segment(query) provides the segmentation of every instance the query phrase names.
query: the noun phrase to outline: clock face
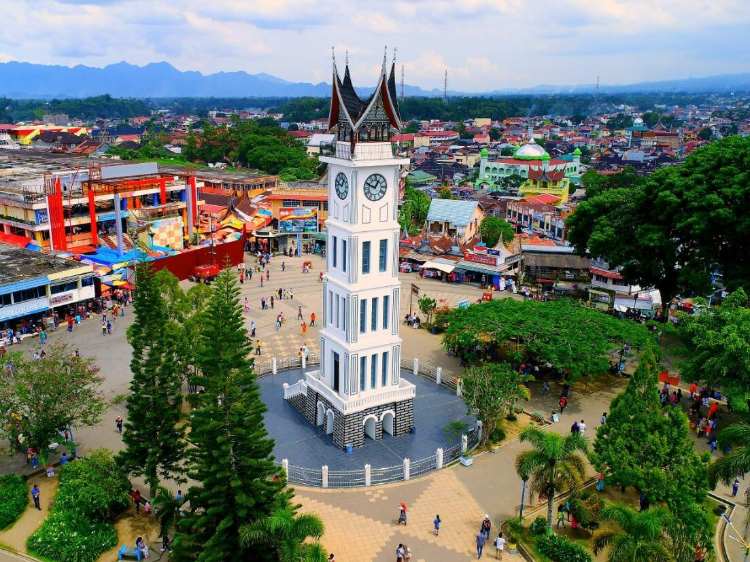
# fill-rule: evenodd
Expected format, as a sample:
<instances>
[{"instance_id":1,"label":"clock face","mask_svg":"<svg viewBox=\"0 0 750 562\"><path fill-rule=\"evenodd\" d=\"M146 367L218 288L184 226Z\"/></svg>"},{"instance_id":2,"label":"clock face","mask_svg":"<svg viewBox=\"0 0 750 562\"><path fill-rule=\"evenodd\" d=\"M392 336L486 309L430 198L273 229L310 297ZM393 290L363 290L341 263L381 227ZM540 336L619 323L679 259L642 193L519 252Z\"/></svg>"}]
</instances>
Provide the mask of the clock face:
<instances>
[{"instance_id":1,"label":"clock face","mask_svg":"<svg viewBox=\"0 0 750 562\"><path fill-rule=\"evenodd\" d=\"M335 189L338 196L342 200L346 198L348 194L349 187L348 180L345 174L341 173L338 173L335 180Z\"/></svg>"},{"instance_id":2,"label":"clock face","mask_svg":"<svg viewBox=\"0 0 750 562\"><path fill-rule=\"evenodd\" d=\"M364 193L367 198L372 201L377 201L383 198L387 189L387 180L380 174L371 174L366 180L364 184Z\"/></svg>"}]
</instances>

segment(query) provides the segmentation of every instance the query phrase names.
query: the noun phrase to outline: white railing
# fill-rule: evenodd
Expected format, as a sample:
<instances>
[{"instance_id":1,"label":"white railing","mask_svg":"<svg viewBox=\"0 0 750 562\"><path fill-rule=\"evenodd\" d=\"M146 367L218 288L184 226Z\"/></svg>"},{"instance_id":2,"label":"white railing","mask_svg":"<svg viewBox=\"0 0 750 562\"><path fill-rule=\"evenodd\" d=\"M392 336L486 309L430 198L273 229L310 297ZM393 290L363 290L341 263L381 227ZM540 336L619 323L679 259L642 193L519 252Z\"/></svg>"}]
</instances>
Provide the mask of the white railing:
<instances>
[{"instance_id":1,"label":"white railing","mask_svg":"<svg viewBox=\"0 0 750 562\"><path fill-rule=\"evenodd\" d=\"M387 390L380 390L370 395L365 395L353 399L347 400L342 399L339 394L334 391L316 376L318 372L313 373L307 373L306 378L307 386L311 389L325 397L337 410L343 414L347 414L363 410L367 408L383 404L406 400L415 396L415 386L411 383L403 379L400 380L398 386Z\"/></svg>"},{"instance_id":2,"label":"white railing","mask_svg":"<svg viewBox=\"0 0 750 562\"><path fill-rule=\"evenodd\" d=\"M350 143L346 141L338 141L327 151L320 152L324 157L329 153L333 156L340 159L363 160L370 160L389 159L394 157L391 142L362 142L355 145L354 153L352 156Z\"/></svg>"},{"instance_id":3,"label":"white railing","mask_svg":"<svg viewBox=\"0 0 750 562\"><path fill-rule=\"evenodd\" d=\"M300 380L290 386L285 384L284 388L283 397L286 400L298 395L302 394L307 395L307 385L305 380Z\"/></svg>"}]
</instances>

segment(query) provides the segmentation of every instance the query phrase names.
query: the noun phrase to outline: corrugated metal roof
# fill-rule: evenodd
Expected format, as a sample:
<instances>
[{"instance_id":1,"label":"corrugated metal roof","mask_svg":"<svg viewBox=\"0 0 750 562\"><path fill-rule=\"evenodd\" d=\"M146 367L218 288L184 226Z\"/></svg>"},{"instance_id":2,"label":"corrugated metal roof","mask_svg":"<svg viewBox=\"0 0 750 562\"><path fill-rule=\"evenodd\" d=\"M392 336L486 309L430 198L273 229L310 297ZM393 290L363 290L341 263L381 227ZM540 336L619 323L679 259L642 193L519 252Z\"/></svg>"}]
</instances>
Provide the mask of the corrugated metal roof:
<instances>
[{"instance_id":1,"label":"corrugated metal roof","mask_svg":"<svg viewBox=\"0 0 750 562\"><path fill-rule=\"evenodd\" d=\"M427 221L449 222L457 226L464 226L468 225L478 204L478 201L467 201L444 199L432 199L428 213Z\"/></svg>"}]
</instances>

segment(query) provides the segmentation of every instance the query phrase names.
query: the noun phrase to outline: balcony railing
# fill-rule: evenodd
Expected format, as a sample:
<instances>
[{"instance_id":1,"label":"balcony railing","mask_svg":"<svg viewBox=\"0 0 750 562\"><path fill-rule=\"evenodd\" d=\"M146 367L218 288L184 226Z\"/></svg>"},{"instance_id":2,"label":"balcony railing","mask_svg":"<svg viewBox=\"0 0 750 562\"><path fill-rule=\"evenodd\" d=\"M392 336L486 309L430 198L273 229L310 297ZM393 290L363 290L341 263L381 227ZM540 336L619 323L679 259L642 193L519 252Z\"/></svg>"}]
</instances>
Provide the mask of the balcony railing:
<instances>
[{"instance_id":1,"label":"balcony railing","mask_svg":"<svg viewBox=\"0 0 750 562\"><path fill-rule=\"evenodd\" d=\"M363 410L367 408L379 405L406 400L415 396L415 386L411 383L401 378L398 386L384 390L347 400L342 399L341 396L319 379L319 371L306 373L306 379L307 387L322 395L341 413L347 414Z\"/></svg>"},{"instance_id":2,"label":"balcony railing","mask_svg":"<svg viewBox=\"0 0 750 562\"><path fill-rule=\"evenodd\" d=\"M341 159L362 160L373 160L393 158L393 151L391 143L387 142L362 142L355 145L354 154L351 153L351 146L349 142L338 141L327 145L321 145L320 151L320 155L333 157Z\"/></svg>"}]
</instances>

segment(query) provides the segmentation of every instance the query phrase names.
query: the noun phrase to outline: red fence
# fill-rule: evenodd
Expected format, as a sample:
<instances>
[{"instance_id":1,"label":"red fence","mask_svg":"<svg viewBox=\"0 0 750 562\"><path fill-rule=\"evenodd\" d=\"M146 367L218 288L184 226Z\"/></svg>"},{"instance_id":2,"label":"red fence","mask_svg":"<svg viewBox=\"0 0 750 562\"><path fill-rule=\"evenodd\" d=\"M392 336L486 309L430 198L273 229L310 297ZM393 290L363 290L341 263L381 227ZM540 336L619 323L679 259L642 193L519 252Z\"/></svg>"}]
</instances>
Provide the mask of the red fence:
<instances>
[{"instance_id":1,"label":"red fence","mask_svg":"<svg viewBox=\"0 0 750 562\"><path fill-rule=\"evenodd\" d=\"M154 271L166 269L182 281L192 275L196 266L215 263L223 267L228 264L233 267L244 260L244 237L234 241L217 244L212 248L205 246L184 251L178 254L153 261L151 265Z\"/></svg>"}]
</instances>

